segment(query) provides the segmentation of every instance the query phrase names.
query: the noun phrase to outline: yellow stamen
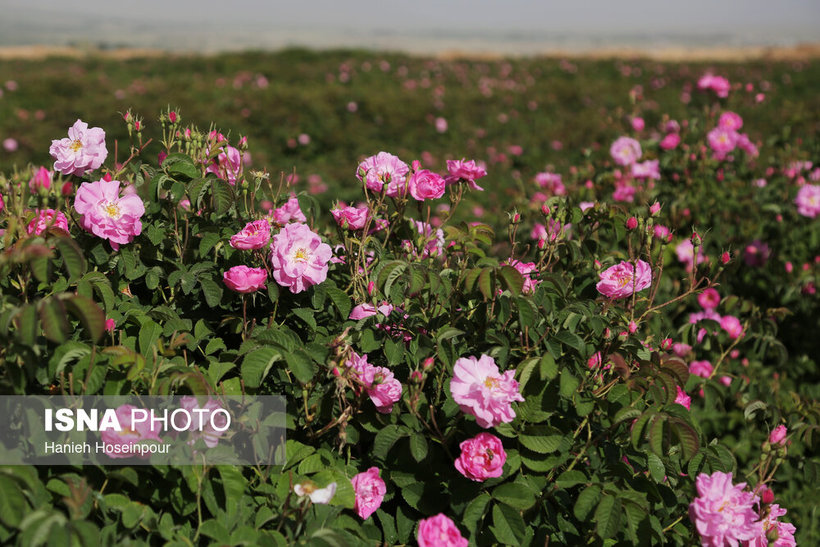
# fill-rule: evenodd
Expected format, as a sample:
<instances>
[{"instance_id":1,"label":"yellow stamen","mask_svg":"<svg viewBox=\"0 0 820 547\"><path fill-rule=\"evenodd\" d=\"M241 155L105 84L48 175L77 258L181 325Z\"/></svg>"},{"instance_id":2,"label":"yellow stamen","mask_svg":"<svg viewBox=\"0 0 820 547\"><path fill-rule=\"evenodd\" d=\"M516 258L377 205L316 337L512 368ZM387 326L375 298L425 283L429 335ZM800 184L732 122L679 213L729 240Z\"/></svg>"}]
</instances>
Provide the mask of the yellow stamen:
<instances>
[{"instance_id":1,"label":"yellow stamen","mask_svg":"<svg viewBox=\"0 0 820 547\"><path fill-rule=\"evenodd\" d=\"M498 379L496 378L491 377L487 377L484 382L485 387L492 389L498 387L499 383Z\"/></svg>"},{"instance_id":2,"label":"yellow stamen","mask_svg":"<svg viewBox=\"0 0 820 547\"><path fill-rule=\"evenodd\" d=\"M82 142L78 139L73 141L70 145L71 150L75 152L79 151L83 146Z\"/></svg>"},{"instance_id":3,"label":"yellow stamen","mask_svg":"<svg viewBox=\"0 0 820 547\"><path fill-rule=\"evenodd\" d=\"M103 206L104 211L109 217L114 218L118 218L120 215L120 210L119 206L115 203L109 203Z\"/></svg>"},{"instance_id":4,"label":"yellow stamen","mask_svg":"<svg viewBox=\"0 0 820 547\"><path fill-rule=\"evenodd\" d=\"M303 262L308 260L308 255L307 250L303 248L298 248L300 249L297 249L293 256L293 260L297 261L301 261Z\"/></svg>"}]
</instances>

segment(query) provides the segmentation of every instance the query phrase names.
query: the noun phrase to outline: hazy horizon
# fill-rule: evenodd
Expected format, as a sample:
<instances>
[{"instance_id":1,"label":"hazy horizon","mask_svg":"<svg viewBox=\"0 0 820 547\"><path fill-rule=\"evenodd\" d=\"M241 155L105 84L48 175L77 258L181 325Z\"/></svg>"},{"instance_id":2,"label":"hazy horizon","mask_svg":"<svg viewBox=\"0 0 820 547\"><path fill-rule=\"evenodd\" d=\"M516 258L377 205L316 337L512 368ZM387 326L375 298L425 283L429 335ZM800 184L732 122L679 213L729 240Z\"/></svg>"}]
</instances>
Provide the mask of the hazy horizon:
<instances>
[{"instance_id":1,"label":"hazy horizon","mask_svg":"<svg viewBox=\"0 0 820 547\"><path fill-rule=\"evenodd\" d=\"M608 47L644 47L781 46L820 41L820 1L788 0L777 3L760 0L724 0L718 3L701 0L674 3L643 0L560 2L461 0L446 2L419 0L412 2L349 0L342 2L322 0L300 4L271 2L263 0L237 0L227 10L224 2L213 0L143 0L138 4L103 0L80 0L55 6L53 0L0 0L4 15L0 23L0 46L80 44L109 47L146 47L179 50L211 51L294 46L321 47L356 47L423 51L447 49L516 51L526 52L552 48L581 49Z\"/></svg>"}]
</instances>

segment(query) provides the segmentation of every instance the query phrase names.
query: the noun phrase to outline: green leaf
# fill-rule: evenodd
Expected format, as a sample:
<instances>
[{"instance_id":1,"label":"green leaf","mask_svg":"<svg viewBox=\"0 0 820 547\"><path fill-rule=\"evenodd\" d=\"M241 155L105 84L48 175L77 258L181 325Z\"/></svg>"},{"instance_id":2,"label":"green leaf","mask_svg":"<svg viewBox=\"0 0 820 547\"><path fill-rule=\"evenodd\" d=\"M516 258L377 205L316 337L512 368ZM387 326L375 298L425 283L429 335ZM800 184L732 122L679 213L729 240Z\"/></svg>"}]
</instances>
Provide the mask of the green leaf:
<instances>
[{"instance_id":1,"label":"green leaf","mask_svg":"<svg viewBox=\"0 0 820 547\"><path fill-rule=\"evenodd\" d=\"M666 473L665 467L660 457L651 452L647 454L648 462L648 468L654 481L661 484Z\"/></svg>"},{"instance_id":2,"label":"green leaf","mask_svg":"<svg viewBox=\"0 0 820 547\"><path fill-rule=\"evenodd\" d=\"M573 486L587 482L587 476L583 472L576 470L570 470L561 473L556 480L556 485L560 488L569 488Z\"/></svg>"},{"instance_id":3,"label":"green leaf","mask_svg":"<svg viewBox=\"0 0 820 547\"><path fill-rule=\"evenodd\" d=\"M348 319L352 308L352 302L350 297L343 291L335 287L327 287L326 290L327 294L338 310L343 322Z\"/></svg>"},{"instance_id":4,"label":"green leaf","mask_svg":"<svg viewBox=\"0 0 820 547\"><path fill-rule=\"evenodd\" d=\"M755 412L759 410L766 410L767 404L760 400L756 400L745 407L744 411L744 417L748 422L752 419Z\"/></svg>"},{"instance_id":5,"label":"green leaf","mask_svg":"<svg viewBox=\"0 0 820 547\"><path fill-rule=\"evenodd\" d=\"M519 510L524 510L528 509L534 505L536 500L536 494L528 485L521 483L516 482L502 484L492 490L492 497L497 500Z\"/></svg>"},{"instance_id":6,"label":"green leaf","mask_svg":"<svg viewBox=\"0 0 820 547\"><path fill-rule=\"evenodd\" d=\"M411 454L416 461L420 462L425 459L428 453L428 446L427 441L424 435L420 433L414 433L410 438L410 450Z\"/></svg>"},{"instance_id":7,"label":"green leaf","mask_svg":"<svg viewBox=\"0 0 820 547\"><path fill-rule=\"evenodd\" d=\"M659 456L663 456L664 425L666 421L666 415L658 414L651 424L649 430L649 437L650 449Z\"/></svg>"},{"instance_id":8,"label":"green leaf","mask_svg":"<svg viewBox=\"0 0 820 547\"><path fill-rule=\"evenodd\" d=\"M519 321L521 329L525 327L533 327L535 324L536 312L531 302L527 297L520 296L516 298L516 303L519 314Z\"/></svg>"},{"instance_id":9,"label":"green leaf","mask_svg":"<svg viewBox=\"0 0 820 547\"><path fill-rule=\"evenodd\" d=\"M489 267L485 267L482 271L478 278L478 283L479 289L483 296L485 300L491 299L493 295L492 288L493 290L493 268Z\"/></svg>"},{"instance_id":10,"label":"green leaf","mask_svg":"<svg viewBox=\"0 0 820 547\"><path fill-rule=\"evenodd\" d=\"M169 155L163 160L162 167L166 173L175 179L184 181L194 179L200 175L199 169L194 165L193 161L188 155L180 153L174 153Z\"/></svg>"},{"instance_id":11,"label":"green leaf","mask_svg":"<svg viewBox=\"0 0 820 547\"><path fill-rule=\"evenodd\" d=\"M688 461L694 457L698 452L700 448L700 442L699 437L695 429L684 421L677 418L671 418L669 421L672 431L678 439L680 444L684 461Z\"/></svg>"},{"instance_id":12,"label":"green leaf","mask_svg":"<svg viewBox=\"0 0 820 547\"><path fill-rule=\"evenodd\" d=\"M373 456L380 459L384 459L397 440L408 435L408 431L406 427L392 424L386 426L379 431L376 435L373 442Z\"/></svg>"},{"instance_id":13,"label":"green leaf","mask_svg":"<svg viewBox=\"0 0 820 547\"><path fill-rule=\"evenodd\" d=\"M466 530L476 530L478 527L478 523L485 515L487 506L490 502L492 498L485 492L482 492L474 498L470 502L465 509L461 519L461 522Z\"/></svg>"},{"instance_id":14,"label":"green leaf","mask_svg":"<svg viewBox=\"0 0 820 547\"><path fill-rule=\"evenodd\" d=\"M219 304L223 294L223 288L218 284L209 278L204 277L199 280L207 305L212 308L217 307Z\"/></svg>"},{"instance_id":15,"label":"green leaf","mask_svg":"<svg viewBox=\"0 0 820 547\"><path fill-rule=\"evenodd\" d=\"M105 331L105 315L102 309L90 298L79 295L72 295L60 296L69 312L80 320L80 321L93 341L97 341L101 338Z\"/></svg>"},{"instance_id":16,"label":"green leaf","mask_svg":"<svg viewBox=\"0 0 820 547\"><path fill-rule=\"evenodd\" d=\"M246 386L253 389L258 388L274 363L282 358L279 351L270 347L264 347L253 350L244 356L240 369L240 374Z\"/></svg>"},{"instance_id":17,"label":"green leaf","mask_svg":"<svg viewBox=\"0 0 820 547\"><path fill-rule=\"evenodd\" d=\"M500 543L510 545L521 545L526 530L526 526L519 512L515 509L502 503L494 505L492 513L493 517L493 524L491 530L495 537Z\"/></svg>"},{"instance_id":18,"label":"green leaf","mask_svg":"<svg viewBox=\"0 0 820 547\"><path fill-rule=\"evenodd\" d=\"M502 283L511 293L514 296L521 294L525 281L521 273L513 267L508 265L503 265L497 272Z\"/></svg>"},{"instance_id":19,"label":"green leaf","mask_svg":"<svg viewBox=\"0 0 820 547\"><path fill-rule=\"evenodd\" d=\"M559 393L563 398L571 399L580 384L580 380L573 376L569 370L566 369L562 371L560 378Z\"/></svg>"},{"instance_id":20,"label":"green leaf","mask_svg":"<svg viewBox=\"0 0 820 547\"><path fill-rule=\"evenodd\" d=\"M286 354L285 359L290 370L300 383L305 384L311 381L315 373L315 368L311 358L304 350L299 349L299 350Z\"/></svg>"},{"instance_id":21,"label":"green leaf","mask_svg":"<svg viewBox=\"0 0 820 547\"><path fill-rule=\"evenodd\" d=\"M620 525L621 505L620 501L608 494L604 494L596 510L594 519L596 522L598 535L603 539L613 537L617 532Z\"/></svg>"},{"instance_id":22,"label":"green leaf","mask_svg":"<svg viewBox=\"0 0 820 547\"><path fill-rule=\"evenodd\" d=\"M155 322L149 320L142 324L139 333L139 343L140 353L145 356L149 357L152 355L153 349L163 330L161 326Z\"/></svg>"},{"instance_id":23,"label":"green leaf","mask_svg":"<svg viewBox=\"0 0 820 547\"><path fill-rule=\"evenodd\" d=\"M562 435L558 434L553 435L520 435L518 438L522 445L531 450L540 454L547 454L557 451L561 444Z\"/></svg>"},{"instance_id":24,"label":"green leaf","mask_svg":"<svg viewBox=\"0 0 820 547\"><path fill-rule=\"evenodd\" d=\"M397 365L402 361L405 351L405 347L403 342L398 342L388 339L384 341L383 351L390 365Z\"/></svg>"},{"instance_id":25,"label":"green leaf","mask_svg":"<svg viewBox=\"0 0 820 547\"><path fill-rule=\"evenodd\" d=\"M12 479L6 476L0 475L0 519L8 528L17 528L23 517L30 509L22 490L19 484Z\"/></svg>"},{"instance_id":26,"label":"green leaf","mask_svg":"<svg viewBox=\"0 0 820 547\"><path fill-rule=\"evenodd\" d=\"M216 213L220 216L228 212L233 204L234 200L234 193L230 185L226 182L215 178L212 182L212 192Z\"/></svg>"},{"instance_id":27,"label":"green leaf","mask_svg":"<svg viewBox=\"0 0 820 547\"><path fill-rule=\"evenodd\" d=\"M552 380L558 375L558 367L553 356L549 353L545 353L541 358L539 365L539 369L542 380Z\"/></svg>"},{"instance_id":28,"label":"green leaf","mask_svg":"<svg viewBox=\"0 0 820 547\"><path fill-rule=\"evenodd\" d=\"M592 509L598 502L601 492L600 486L593 484L581 491L577 499L573 509L574 514L579 521L586 521Z\"/></svg>"},{"instance_id":29,"label":"green leaf","mask_svg":"<svg viewBox=\"0 0 820 547\"><path fill-rule=\"evenodd\" d=\"M211 232L207 232L201 235L201 239L199 245L199 252L200 258L205 258L221 239L218 233Z\"/></svg>"},{"instance_id":30,"label":"green leaf","mask_svg":"<svg viewBox=\"0 0 820 547\"><path fill-rule=\"evenodd\" d=\"M71 331L66 310L63 304L59 299L53 298L48 298L41 301L39 308L39 314L41 323L46 337L53 342L60 343L64 342Z\"/></svg>"},{"instance_id":31,"label":"green leaf","mask_svg":"<svg viewBox=\"0 0 820 547\"><path fill-rule=\"evenodd\" d=\"M555 333L554 338L574 349L583 355L585 348L585 344L582 338L576 334L567 330L563 330Z\"/></svg>"},{"instance_id":32,"label":"green leaf","mask_svg":"<svg viewBox=\"0 0 820 547\"><path fill-rule=\"evenodd\" d=\"M80 277L85 273L87 265L81 249L77 243L72 238L66 237L58 237L55 241L56 246L62 257L64 266L69 275L69 281L74 280Z\"/></svg>"}]
</instances>

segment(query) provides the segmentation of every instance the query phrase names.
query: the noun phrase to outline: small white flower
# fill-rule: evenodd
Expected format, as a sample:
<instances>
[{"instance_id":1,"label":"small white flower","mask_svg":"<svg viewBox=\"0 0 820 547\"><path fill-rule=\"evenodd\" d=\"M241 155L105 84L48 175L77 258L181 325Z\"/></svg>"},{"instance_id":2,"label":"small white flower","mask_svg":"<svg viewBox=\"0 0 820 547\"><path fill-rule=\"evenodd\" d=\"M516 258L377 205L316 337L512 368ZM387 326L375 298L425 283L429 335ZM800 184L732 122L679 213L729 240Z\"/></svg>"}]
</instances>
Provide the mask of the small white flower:
<instances>
[{"instance_id":1,"label":"small white flower","mask_svg":"<svg viewBox=\"0 0 820 547\"><path fill-rule=\"evenodd\" d=\"M323 488L318 488L312 481L306 481L306 482L295 485L293 489L296 494L300 496L308 496L313 504L328 504L334 496L336 491L337 483L334 482Z\"/></svg>"}]
</instances>

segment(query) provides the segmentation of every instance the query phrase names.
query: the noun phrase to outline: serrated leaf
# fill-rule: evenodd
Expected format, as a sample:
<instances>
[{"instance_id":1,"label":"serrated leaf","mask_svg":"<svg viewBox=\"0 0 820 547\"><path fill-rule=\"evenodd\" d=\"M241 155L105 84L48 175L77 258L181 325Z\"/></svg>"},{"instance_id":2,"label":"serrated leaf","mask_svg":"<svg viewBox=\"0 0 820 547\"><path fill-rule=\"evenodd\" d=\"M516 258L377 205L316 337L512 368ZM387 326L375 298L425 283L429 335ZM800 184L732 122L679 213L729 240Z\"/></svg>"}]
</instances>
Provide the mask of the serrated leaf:
<instances>
[{"instance_id":1,"label":"serrated leaf","mask_svg":"<svg viewBox=\"0 0 820 547\"><path fill-rule=\"evenodd\" d=\"M410 438L410 450L411 454L416 461L420 462L425 459L428 453L428 444L425 436L419 433L415 433Z\"/></svg>"},{"instance_id":2,"label":"serrated leaf","mask_svg":"<svg viewBox=\"0 0 820 547\"><path fill-rule=\"evenodd\" d=\"M580 384L580 380L573 376L569 370L565 369L561 374L559 384L559 393L563 398L571 399Z\"/></svg>"},{"instance_id":3,"label":"serrated leaf","mask_svg":"<svg viewBox=\"0 0 820 547\"><path fill-rule=\"evenodd\" d=\"M745 407L744 412L744 417L748 422L752 419L755 412L759 410L764 410L768 408L768 405L764 402L760 400L756 400L751 403Z\"/></svg>"},{"instance_id":4,"label":"serrated leaf","mask_svg":"<svg viewBox=\"0 0 820 547\"><path fill-rule=\"evenodd\" d=\"M240 374L246 386L253 389L258 388L268 373L275 362L282 358L279 351L270 347L264 347L253 350L244 356L240 369Z\"/></svg>"},{"instance_id":5,"label":"serrated leaf","mask_svg":"<svg viewBox=\"0 0 820 547\"><path fill-rule=\"evenodd\" d=\"M680 444L684 461L689 461L697 454L700 448L700 444L699 437L695 429L682 420L673 417L669 422L673 433L677 436Z\"/></svg>"},{"instance_id":6,"label":"serrated leaf","mask_svg":"<svg viewBox=\"0 0 820 547\"><path fill-rule=\"evenodd\" d=\"M212 192L216 214L221 216L228 212L233 204L234 200L234 194L230 185L226 182L215 178L212 182Z\"/></svg>"},{"instance_id":7,"label":"serrated leaf","mask_svg":"<svg viewBox=\"0 0 820 547\"><path fill-rule=\"evenodd\" d=\"M481 272L478 278L478 287L485 300L490 299L493 295L493 269L490 267L485 267Z\"/></svg>"},{"instance_id":8,"label":"serrated leaf","mask_svg":"<svg viewBox=\"0 0 820 547\"><path fill-rule=\"evenodd\" d=\"M556 485L560 488L569 488L573 486L587 482L588 478L584 473L578 470L570 470L561 473L556 480Z\"/></svg>"},{"instance_id":9,"label":"serrated leaf","mask_svg":"<svg viewBox=\"0 0 820 547\"><path fill-rule=\"evenodd\" d=\"M98 341L103 335L105 331L105 315L102 309L91 299L80 295L69 295L66 297L61 297L68 311L80 320L81 324L85 327L86 331L93 341Z\"/></svg>"},{"instance_id":10,"label":"serrated leaf","mask_svg":"<svg viewBox=\"0 0 820 547\"><path fill-rule=\"evenodd\" d=\"M405 427L392 424L381 429L375 436L373 444L373 456L377 458L384 459L397 440L402 437L407 436L408 432Z\"/></svg>"},{"instance_id":11,"label":"serrated leaf","mask_svg":"<svg viewBox=\"0 0 820 547\"><path fill-rule=\"evenodd\" d=\"M492 513L493 517L493 525L491 529L496 538L500 543L510 545L520 545L524 537L526 530L526 526L519 512L515 509L503 503L499 503L494 505Z\"/></svg>"},{"instance_id":12,"label":"serrated leaf","mask_svg":"<svg viewBox=\"0 0 820 547\"><path fill-rule=\"evenodd\" d=\"M467 530L476 530L478 522L485 515L487 506L491 500L491 498L487 493L482 492L470 501L470 502L465 509L461 519L462 523Z\"/></svg>"},{"instance_id":13,"label":"serrated leaf","mask_svg":"<svg viewBox=\"0 0 820 547\"><path fill-rule=\"evenodd\" d=\"M539 369L542 380L552 380L558 375L558 366L553 356L549 353L545 353L541 358L539 365Z\"/></svg>"},{"instance_id":14,"label":"serrated leaf","mask_svg":"<svg viewBox=\"0 0 820 547\"><path fill-rule=\"evenodd\" d=\"M621 505L620 501L608 494L604 494L596 510L594 519L596 522L596 529L598 534L603 540L614 536L617 532L620 525Z\"/></svg>"},{"instance_id":15,"label":"serrated leaf","mask_svg":"<svg viewBox=\"0 0 820 547\"><path fill-rule=\"evenodd\" d=\"M160 325L153 321L146 321L141 327L139 333L139 346L140 352L145 356L151 356L153 349L163 330Z\"/></svg>"},{"instance_id":16,"label":"serrated leaf","mask_svg":"<svg viewBox=\"0 0 820 547\"><path fill-rule=\"evenodd\" d=\"M492 494L493 498L519 510L524 510L528 509L534 505L536 500L536 493L530 487L525 484L519 483L504 483L493 489Z\"/></svg>"},{"instance_id":17,"label":"serrated leaf","mask_svg":"<svg viewBox=\"0 0 820 547\"><path fill-rule=\"evenodd\" d=\"M70 281L79 278L85 273L87 265L81 249L77 243L72 238L64 237L60 237L55 240L56 246L63 260L63 264L68 272Z\"/></svg>"},{"instance_id":18,"label":"serrated leaf","mask_svg":"<svg viewBox=\"0 0 820 547\"><path fill-rule=\"evenodd\" d=\"M647 463L650 474L655 482L662 483L666 473L665 467L660 457L651 452L647 454Z\"/></svg>"},{"instance_id":19,"label":"serrated leaf","mask_svg":"<svg viewBox=\"0 0 820 547\"><path fill-rule=\"evenodd\" d=\"M505 288L510 291L513 296L521 295L525 281L523 275L518 270L513 267L508 265L505 265L498 269L498 275Z\"/></svg>"},{"instance_id":20,"label":"serrated leaf","mask_svg":"<svg viewBox=\"0 0 820 547\"><path fill-rule=\"evenodd\" d=\"M327 287L326 290L327 294L338 310L343 321L348 319L352 308L352 302L350 297L343 291L335 287Z\"/></svg>"},{"instance_id":21,"label":"serrated leaf","mask_svg":"<svg viewBox=\"0 0 820 547\"><path fill-rule=\"evenodd\" d=\"M652 422L649 428L649 437L650 449L659 456L663 456L664 426L666 421L666 417L659 413Z\"/></svg>"},{"instance_id":22,"label":"serrated leaf","mask_svg":"<svg viewBox=\"0 0 820 547\"><path fill-rule=\"evenodd\" d=\"M223 293L223 288L211 279L204 277L199 280L206 303L209 307L213 308L218 306L221 300Z\"/></svg>"},{"instance_id":23,"label":"serrated leaf","mask_svg":"<svg viewBox=\"0 0 820 547\"><path fill-rule=\"evenodd\" d=\"M522 445L531 450L540 454L547 454L557 451L561 444L562 435L557 434L555 435L520 435L518 438Z\"/></svg>"},{"instance_id":24,"label":"serrated leaf","mask_svg":"<svg viewBox=\"0 0 820 547\"><path fill-rule=\"evenodd\" d=\"M296 351L286 354L285 358L289 369L300 383L306 384L311 381L315 373L315 367L309 355L300 349Z\"/></svg>"},{"instance_id":25,"label":"serrated leaf","mask_svg":"<svg viewBox=\"0 0 820 547\"><path fill-rule=\"evenodd\" d=\"M574 514L579 521L586 521L588 516L600 499L601 489L598 485L592 484L580 492L573 509Z\"/></svg>"},{"instance_id":26,"label":"serrated leaf","mask_svg":"<svg viewBox=\"0 0 820 547\"><path fill-rule=\"evenodd\" d=\"M46 337L53 342L60 343L64 342L71 331L65 307L59 299L51 298L42 300L39 306L39 312L40 320Z\"/></svg>"}]
</instances>

